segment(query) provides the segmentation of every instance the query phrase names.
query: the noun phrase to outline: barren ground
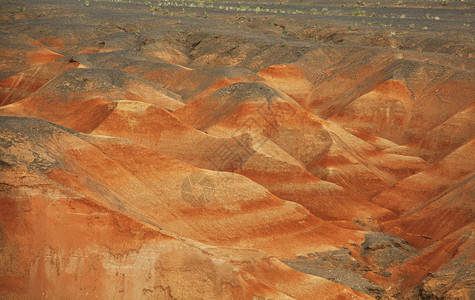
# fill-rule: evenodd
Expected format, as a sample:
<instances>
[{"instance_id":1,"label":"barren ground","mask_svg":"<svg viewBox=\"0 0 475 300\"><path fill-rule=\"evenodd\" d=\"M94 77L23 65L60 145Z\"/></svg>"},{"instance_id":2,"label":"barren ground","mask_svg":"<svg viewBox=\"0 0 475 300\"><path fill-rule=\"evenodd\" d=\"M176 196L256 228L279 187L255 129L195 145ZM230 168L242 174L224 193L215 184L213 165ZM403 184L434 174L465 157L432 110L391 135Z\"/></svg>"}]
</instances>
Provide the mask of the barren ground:
<instances>
[{"instance_id":1,"label":"barren ground","mask_svg":"<svg viewBox=\"0 0 475 300\"><path fill-rule=\"evenodd\" d=\"M475 99L475 3L467 0L391 1L207 1L3 0L0 7L0 299L87 298L114 299L162 298L170 299L474 299Z\"/></svg>"}]
</instances>

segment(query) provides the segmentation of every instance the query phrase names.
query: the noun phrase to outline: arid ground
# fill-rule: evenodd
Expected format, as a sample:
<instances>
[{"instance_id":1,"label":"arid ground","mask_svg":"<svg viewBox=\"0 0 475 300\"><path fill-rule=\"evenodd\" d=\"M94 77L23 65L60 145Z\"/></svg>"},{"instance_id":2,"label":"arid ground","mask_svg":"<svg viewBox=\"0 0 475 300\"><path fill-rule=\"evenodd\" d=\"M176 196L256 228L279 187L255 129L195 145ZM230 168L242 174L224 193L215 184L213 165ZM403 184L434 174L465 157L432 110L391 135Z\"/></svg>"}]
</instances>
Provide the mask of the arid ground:
<instances>
[{"instance_id":1,"label":"arid ground","mask_svg":"<svg viewBox=\"0 0 475 300\"><path fill-rule=\"evenodd\" d=\"M475 299L475 57L475 2L468 0L430 0L243 1L1 0L0 13L0 299L468 299Z\"/></svg>"}]
</instances>

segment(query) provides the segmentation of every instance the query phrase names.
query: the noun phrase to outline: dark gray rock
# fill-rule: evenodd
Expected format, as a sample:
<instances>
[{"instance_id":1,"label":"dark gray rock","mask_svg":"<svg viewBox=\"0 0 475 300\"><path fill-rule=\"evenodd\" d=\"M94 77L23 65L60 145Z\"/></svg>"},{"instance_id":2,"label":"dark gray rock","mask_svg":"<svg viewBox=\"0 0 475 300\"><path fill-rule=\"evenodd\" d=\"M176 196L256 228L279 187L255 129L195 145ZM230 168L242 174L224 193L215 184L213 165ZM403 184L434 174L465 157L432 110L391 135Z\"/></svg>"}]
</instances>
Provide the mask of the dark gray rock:
<instances>
[{"instance_id":1,"label":"dark gray rock","mask_svg":"<svg viewBox=\"0 0 475 300\"><path fill-rule=\"evenodd\" d=\"M387 296L385 289L375 284L363 277L369 270L369 268L361 264L351 256L350 251L346 249L339 250L317 253L309 253L307 259L286 260L282 261L290 267L300 272L317 276L330 280L337 283L345 285L359 292L365 293L379 299Z\"/></svg>"},{"instance_id":2,"label":"dark gray rock","mask_svg":"<svg viewBox=\"0 0 475 300\"><path fill-rule=\"evenodd\" d=\"M389 268L393 266L398 265L417 254L419 252L411 246L410 246L408 242L398 237L379 232L366 233L365 240L361 245L362 249L361 256L371 261L374 268L373 271L381 273L385 272Z\"/></svg>"}]
</instances>

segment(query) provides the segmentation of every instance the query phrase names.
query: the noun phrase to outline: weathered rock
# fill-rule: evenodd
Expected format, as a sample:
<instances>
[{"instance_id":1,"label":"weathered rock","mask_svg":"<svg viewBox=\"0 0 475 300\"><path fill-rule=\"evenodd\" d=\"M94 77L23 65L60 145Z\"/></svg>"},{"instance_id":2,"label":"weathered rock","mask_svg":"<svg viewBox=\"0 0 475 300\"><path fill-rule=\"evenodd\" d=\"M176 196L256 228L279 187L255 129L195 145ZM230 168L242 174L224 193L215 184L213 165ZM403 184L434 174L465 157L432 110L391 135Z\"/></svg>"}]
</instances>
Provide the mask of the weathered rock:
<instances>
[{"instance_id":1,"label":"weathered rock","mask_svg":"<svg viewBox=\"0 0 475 300\"><path fill-rule=\"evenodd\" d=\"M370 269L357 261L351 256L350 251L343 249L344 250L339 250L324 252L310 253L305 257L293 260L284 260L283 262L294 269L304 273L313 275L325 278L334 282L342 284L350 287L356 291L362 292L379 299L388 296L384 288L377 285L368 280L364 276Z\"/></svg>"},{"instance_id":2,"label":"weathered rock","mask_svg":"<svg viewBox=\"0 0 475 300\"><path fill-rule=\"evenodd\" d=\"M376 272L380 272L383 274L388 269L402 263L416 254L417 254L417 250L412 247L404 240L396 236L389 235L382 233L369 233L365 235L365 240L361 245L362 250L360 254L362 258L367 259L372 265L372 270Z\"/></svg>"}]
</instances>

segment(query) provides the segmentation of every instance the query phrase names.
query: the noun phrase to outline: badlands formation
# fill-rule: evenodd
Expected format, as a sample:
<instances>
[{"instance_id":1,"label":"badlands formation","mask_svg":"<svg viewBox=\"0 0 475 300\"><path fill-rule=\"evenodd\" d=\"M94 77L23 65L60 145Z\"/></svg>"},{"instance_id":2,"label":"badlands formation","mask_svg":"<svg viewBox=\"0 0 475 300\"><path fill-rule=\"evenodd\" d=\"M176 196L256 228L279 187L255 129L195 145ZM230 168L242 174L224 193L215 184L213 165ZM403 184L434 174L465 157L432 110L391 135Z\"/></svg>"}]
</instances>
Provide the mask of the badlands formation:
<instances>
[{"instance_id":1,"label":"badlands formation","mask_svg":"<svg viewBox=\"0 0 475 300\"><path fill-rule=\"evenodd\" d=\"M320 0L240 2L207 1L3 0L0 11L0 299L474 299L475 117L474 3L470 1L324 1Z\"/></svg>"}]
</instances>

